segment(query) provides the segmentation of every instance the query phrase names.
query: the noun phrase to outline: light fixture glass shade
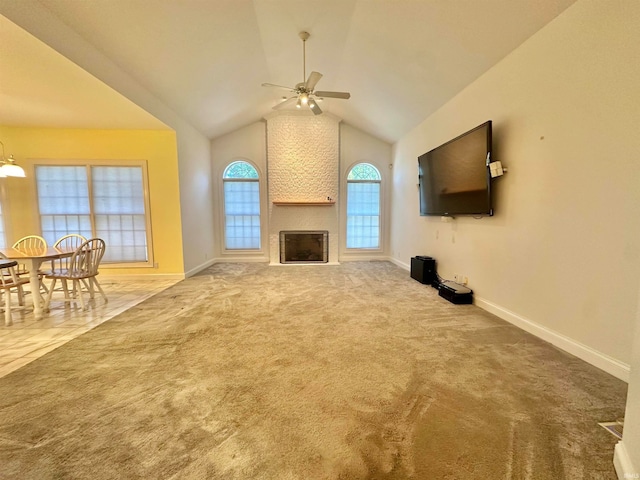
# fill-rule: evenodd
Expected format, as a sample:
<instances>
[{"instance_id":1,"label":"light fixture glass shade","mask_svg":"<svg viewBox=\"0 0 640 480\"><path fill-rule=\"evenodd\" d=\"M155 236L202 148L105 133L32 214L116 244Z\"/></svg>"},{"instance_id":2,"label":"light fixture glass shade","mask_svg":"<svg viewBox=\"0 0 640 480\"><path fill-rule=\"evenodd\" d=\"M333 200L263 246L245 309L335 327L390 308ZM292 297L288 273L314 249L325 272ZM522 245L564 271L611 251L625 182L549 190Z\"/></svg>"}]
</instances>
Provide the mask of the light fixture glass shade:
<instances>
[{"instance_id":1,"label":"light fixture glass shade","mask_svg":"<svg viewBox=\"0 0 640 480\"><path fill-rule=\"evenodd\" d=\"M309 99L308 95L306 93L302 93L299 98L301 100L302 104L307 104Z\"/></svg>"},{"instance_id":2,"label":"light fixture glass shade","mask_svg":"<svg viewBox=\"0 0 640 480\"><path fill-rule=\"evenodd\" d=\"M7 163L3 164L0 168L0 176L9 177L26 177L25 172L23 168L19 166L14 163L14 159L10 156L7 161Z\"/></svg>"},{"instance_id":3,"label":"light fixture glass shade","mask_svg":"<svg viewBox=\"0 0 640 480\"><path fill-rule=\"evenodd\" d=\"M299 97L296 103L296 108L300 109L301 107L301 101Z\"/></svg>"}]
</instances>

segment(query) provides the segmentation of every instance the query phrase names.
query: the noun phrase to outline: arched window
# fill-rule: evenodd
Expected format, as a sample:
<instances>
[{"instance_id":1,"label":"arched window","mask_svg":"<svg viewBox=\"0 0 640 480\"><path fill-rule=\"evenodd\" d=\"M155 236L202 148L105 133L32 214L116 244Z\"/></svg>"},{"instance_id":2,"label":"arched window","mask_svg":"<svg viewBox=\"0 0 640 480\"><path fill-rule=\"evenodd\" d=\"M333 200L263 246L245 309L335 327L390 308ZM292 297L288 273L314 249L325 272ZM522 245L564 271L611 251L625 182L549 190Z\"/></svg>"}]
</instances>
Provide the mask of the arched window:
<instances>
[{"instance_id":1,"label":"arched window","mask_svg":"<svg viewBox=\"0 0 640 480\"><path fill-rule=\"evenodd\" d=\"M255 167L244 161L236 161L228 165L223 174L225 226L225 249L233 250L259 249L261 245L260 230L260 205L259 176Z\"/></svg>"},{"instance_id":2,"label":"arched window","mask_svg":"<svg viewBox=\"0 0 640 480\"><path fill-rule=\"evenodd\" d=\"M347 214L346 247L356 249L371 249L380 248L380 213L381 179L380 173L373 165L366 163L361 163L354 166L350 171L347 177Z\"/></svg>"}]
</instances>

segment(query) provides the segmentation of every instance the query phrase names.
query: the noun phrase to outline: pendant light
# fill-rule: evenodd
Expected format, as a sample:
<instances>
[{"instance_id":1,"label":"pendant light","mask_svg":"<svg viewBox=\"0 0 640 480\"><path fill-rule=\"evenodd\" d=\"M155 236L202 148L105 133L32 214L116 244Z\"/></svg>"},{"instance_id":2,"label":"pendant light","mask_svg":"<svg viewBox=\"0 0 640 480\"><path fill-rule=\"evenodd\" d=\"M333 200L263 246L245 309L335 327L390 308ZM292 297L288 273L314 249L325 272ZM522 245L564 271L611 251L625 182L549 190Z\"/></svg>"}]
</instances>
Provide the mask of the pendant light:
<instances>
[{"instance_id":1,"label":"pendant light","mask_svg":"<svg viewBox=\"0 0 640 480\"><path fill-rule=\"evenodd\" d=\"M2 156L0 159L0 177L26 177L25 172L23 168L16 164L12 154L8 156L10 157L6 158L5 157L4 143L0 141L0 145L2 146Z\"/></svg>"}]
</instances>

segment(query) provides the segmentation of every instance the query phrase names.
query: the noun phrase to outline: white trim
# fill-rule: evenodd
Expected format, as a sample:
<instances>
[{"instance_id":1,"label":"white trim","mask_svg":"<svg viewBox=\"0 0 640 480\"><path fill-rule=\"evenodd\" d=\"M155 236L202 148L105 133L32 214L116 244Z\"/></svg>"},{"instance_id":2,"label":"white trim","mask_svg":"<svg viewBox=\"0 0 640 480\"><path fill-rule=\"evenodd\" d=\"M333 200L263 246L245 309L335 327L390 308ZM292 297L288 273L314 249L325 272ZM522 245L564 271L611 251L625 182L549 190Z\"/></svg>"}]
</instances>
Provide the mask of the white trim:
<instances>
[{"instance_id":1,"label":"white trim","mask_svg":"<svg viewBox=\"0 0 640 480\"><path fill-rule=\"evenodd\" d=\"M339 262L347 262L370 261L392 261L388 256L381 254L383 253L377 254L368 254L365 252L358 254L344 254L339 257Z\"/></svg>"},{"instance_id":2,"label":"white trim","mask_svg":"<svg viewBox=\"0 0 640 480\"><path fill-rule=\"evenodd\" d=\"M619 480L640 479L640 470L634 467L626 449L626 447L623 441L619 441L615 446L614 451L614 456L613 461L616 473Z\"/></svg>"},{"instance_id":3,"label":"white trim","mask_svg":"<svg viewBox=\"0 0 640 480\"><path fill-rule=\"evenodd\" d=\"M476 297L474 303L475 305L524 330L583 360L592 365L628 383L630 372L630 365L622 362L562 334L523 317L507 309L481 298Z\"/></svg>"},{"instance_id":4,"label":"white trim","mask_svg":"<svg viewBox=\"0 0 640 480\"><path fill-rule=\"evenodd\" d=\"M215 259L211 259L191 269L184 274L185 278L188 278L195 275L201 271L213 265L216 261Z\"/></svg>"},{"instance_id":5,"label":"white trim","mask_svg":"<svg viewBox=\"0 0 640 480\"><path fill-rule=\"evenodd\" d=\"M39 167L83 167L86 172L87 191L89 206L88 215L90 219L92 235L97 235L96 224L95 200L93 189L93 167L102 167L128 168L135 167L140 168L142 172L142 191L143 195L147 260L145 261L103 263L103 268L155 268L153 228L150 194L148 159L97 159L93 158L57 159L33 158L29 171L34 180L34 204L37 208L36 214L40 235L42 235L42 215L40 209L40 199L38 191L38 182L36 172Z\"/></svg>"},{"instance_id":6,"label":"white trim","mask_svg":"<svg viewBox=\"0 0 640 480\"><path fill-rule=\"evenodd\" d=\"M129 280L148 280L152 279L165 280L171 280L180 281L185 279L185 274L148 273L150 274L110 274L100 273L99 280L114 280L121 279L125 278Z\"/></svg>"},{"instance_id":7,"label":"white trim","mask_svg":"<svg viewBox=\"0 0 640 480\"><path fill-rule=\"evenodd\" d=\"M265 247L264 239L268 237L268 230L267 219L265 213L269 211L267 199L268 191L268 186L266 174L262 170L256 162L246 157L242 157L234 156L231 160L225 161L222 165L222 172L216 171L218 196L218 205L216 208L216 214L218 217L219 233L216 234L220 246L217 253L222 256L229 255L242 255L269 254ZM226 210L225 201L226 199L224 186L225 182L234 181L248 181L256 181L259 185L260 233L260 247L255 249L226 249L226 224L225 222ZM258 179L225 179L224 174L230 165L236 162L244 162L249 164L258 172ZM229 260L218 259L222 262L226 261L231 262L245 260L234 260L233 257Z\"/></svg>"},{"instance_id":8,"label":"white trim","mask_svg":"<svg viewBox=\"0 0 640 480\"><path fill-rule=\"evenodd\" d=\"M2 222L2 229L4 233L4 237L0 243L4 244L5 248L13 244L9 240L10 238L14 238L11 231L12 230L11 226L7 220L11 211L11 203L9 197L7 193L7 189L6 185L4 181L0 181L0 202L1 206L0 211L0 222Z\"/></svg>"},{"instance_id":9,"label":"white trim","mask_svg":"<svg viewBox=\"0 0 640 480\"><path fill-rule=\"evenodd\" d=\"M318 262L296 263L277 263L269 263L269 266L293 267L301 266L305 267L310 266L336 266L341 264L338 262Z\"/></svg>"},{"instance_id":10,"label":"white trim","mask_svg":"<svg viewBox=\"0 0 640 480\"><path fill-rule=\"evenodd\" d=\"M339 205L339 213L340 227L345 232L340 234L339 245L339 256L362 252L370 253L377 252L384 253L386 236L385 229L387 223L386 192L387 187L386 174L382 175L383 170L381 165L377 165L375 161L370 159L360 159L349 164L343 169L341 165L339 181L340 197L346 200ZM374 248L347 248L347 225L348 217L347 213L348 207L348 184L351 182L355 183L362 182L376 183L380 185L379 194L379 214L378 247ZM366 164L371 166L377 171L380 178L377 180L349 180L348 176L355 166L361 164ZM340 151L342 156L342 140L340 136ZM342 135L342 129L339 134Z\"/></svg>"},{"instance_id":11,"label":"white trim","mask_svg":"<svg viewBox=\"0 0 640 480\"><path fill-rule=\"evenodd\" d=\"M231 256L219 257L215 259L215 263L265 263L269 262L269 257L264 255L259 256L255 256L251 257L245 256Z\"/></svg>"},{"instance_id":12,"label":"white trim","mask_svg":"<svg viewBox=\"0 0 640 480\"><path fill-rule=\"evenodd\" d=\"M394 258L389 258L388 260L390 261L401 268L407 271L410 271L410 265L402 262Z\"/></svg>"},{"instance_id":13,"label":"white trim","mask_svg":"<svg viewBox=\"0 0 640 480\"><path fill-rule=\"evenodd\" d=\"M474 297L474 304L479 307L520 328L538 337L604 371L628 383L630 374L630 365L620 361L568 337L521 316L507 309L479 297ZM390 262L410 272L410 266L391 257Z\"/></svg>"}]
</instances>

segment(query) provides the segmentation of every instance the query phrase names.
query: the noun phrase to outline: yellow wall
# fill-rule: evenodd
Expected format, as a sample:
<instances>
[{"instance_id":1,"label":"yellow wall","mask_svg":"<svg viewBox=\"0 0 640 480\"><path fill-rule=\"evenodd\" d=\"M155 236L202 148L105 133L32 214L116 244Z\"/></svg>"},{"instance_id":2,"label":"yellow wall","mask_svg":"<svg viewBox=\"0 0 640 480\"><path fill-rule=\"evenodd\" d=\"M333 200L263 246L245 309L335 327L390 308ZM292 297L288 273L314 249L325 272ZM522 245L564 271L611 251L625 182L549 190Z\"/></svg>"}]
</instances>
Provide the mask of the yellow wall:
<instances>
[{"instance_id":1,"label":"yellow wall","mask_svg":"<svg viewBox=\"0 0 640 480\"><path fill-rule=\"evenodd\" d=\"M4 143L6 156L13 154L18 164L25 169L28 178L0 178L5 194L4 211L8 245L24 235L40 233L33 165L39 160L147 160L154 262L159 267L119 268L109 268L103 264L101 271L107 274L182 274L184 270L181 225L176 136L174 131L148 130L103 130L0 127L0 140Z\"/></svg>"}]
</instances>

